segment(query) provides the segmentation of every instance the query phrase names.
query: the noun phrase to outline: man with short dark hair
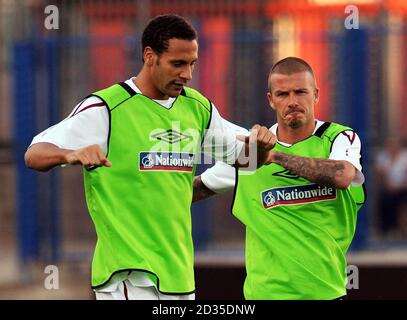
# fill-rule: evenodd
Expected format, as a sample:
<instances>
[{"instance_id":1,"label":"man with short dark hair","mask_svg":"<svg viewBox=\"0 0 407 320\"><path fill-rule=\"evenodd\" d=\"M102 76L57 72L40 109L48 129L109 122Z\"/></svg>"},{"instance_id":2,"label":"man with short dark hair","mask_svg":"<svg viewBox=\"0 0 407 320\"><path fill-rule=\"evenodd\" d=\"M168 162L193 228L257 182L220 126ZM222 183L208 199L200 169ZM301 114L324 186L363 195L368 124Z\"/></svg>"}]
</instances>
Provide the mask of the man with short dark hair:
<instances>
[{"instance_id":1,"label":"man with short dark hair","mask_svg":"<svg viewBox=\"0 0 407 320\"><path fill-rule=\"evenodd\" d=\"M220 162L194 179L194 201L236 188L232 212L246 227L246 267L247 275L244 287L245 299L335 299L346 295L346 254L354 235L358 211L364 200L363 177L360 159L361 144L357 135L351 128L335 123L325 122L315 119L314 108L320 96L313 71L307 62L295 57L288 57L276 63L271 69L269 76L269 91L267 95L271 108L277 113L277 123L269 129L277 138L277 144L270 153L270 165L259 168L255 174L247 175L244 171Z\"/></svg>"},{"instance_id":2,"label":"man with short dark hair","mask_svg":"<svg viewBox=\"0 0 407 320\"><path fill-rule=\"evenodd\" d=\"M267 162L269 151L275 145L274 137L266 128L255 125L247 144L237 140L235 133L228 128L210 100L195 90L186 86L192 75L198 56L198 45L196 32L186 19L169 13L152 19L144 30L142 38L144 64L137 76L94 93L76 106L68 118L35 137L25 156L27 166L43 172L61 164L83 165L87 205L95 226L98 237L92 264L92 286L98 299L194 299L195 292L190 209L192 197L192 180L200 150L219 160L226 159L237 165L251 165L244 156L249 147L257 145L256 167Z\"/></svg>"}]
</instances>

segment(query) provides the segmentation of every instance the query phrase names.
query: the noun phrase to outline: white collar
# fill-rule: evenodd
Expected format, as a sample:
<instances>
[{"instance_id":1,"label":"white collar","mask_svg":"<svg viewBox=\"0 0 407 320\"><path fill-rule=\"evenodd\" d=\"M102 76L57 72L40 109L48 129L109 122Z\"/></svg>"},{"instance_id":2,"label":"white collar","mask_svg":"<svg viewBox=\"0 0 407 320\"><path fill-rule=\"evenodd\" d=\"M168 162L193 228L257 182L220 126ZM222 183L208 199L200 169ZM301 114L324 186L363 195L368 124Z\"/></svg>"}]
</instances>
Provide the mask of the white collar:
<instances>
[{"instance_id":1,"label":"white collar","mask_svg":"<svg viewBox=\"0 0 407 320\"><path fill-rule=\"evenodd\" d=\"M316 134L314 133L320 128L323 123L324 125L324 121L319 121L321 120L316 119L316 125L312 134ZM273 133L273 134L277 136L277 134L278 122L268 129ZM279 143L284 146L288 147L292 145L293 144L286 143L278 140L278 144Z\"/></svg>"},{"instance_id":2,"label":"white collar","mask_svg":"<svg viewBox=\"0 0 407 320\"><path fill-rule=\"evenodd\" d=\"M161 105L167 109L171 107L175 99L174 97L170 97L169 99L163 100L151 99L153 100ZM131 78L125 81L125 83L129 85L136 93L142 94L141 90L138 88L133 80L137 79L135 78L137 77L131 77Z\"/></svg>"}]
</instances>

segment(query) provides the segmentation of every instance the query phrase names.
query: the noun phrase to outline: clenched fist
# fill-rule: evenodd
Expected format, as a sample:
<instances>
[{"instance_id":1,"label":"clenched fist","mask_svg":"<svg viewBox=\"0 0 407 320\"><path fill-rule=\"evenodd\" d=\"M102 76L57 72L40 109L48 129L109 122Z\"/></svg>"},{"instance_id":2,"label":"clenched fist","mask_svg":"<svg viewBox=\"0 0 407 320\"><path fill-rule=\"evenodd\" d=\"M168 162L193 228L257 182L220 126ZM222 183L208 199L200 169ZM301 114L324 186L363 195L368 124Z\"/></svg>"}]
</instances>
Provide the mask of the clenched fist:
<instances>
[{"instance_id":1,"label":"clenched fist","mask_svg":"<svg viewBox=\"0 0 407 320\"><path fill-rule=\"evenodd\" d=\"M83 148L78 150L73 151L67 154L66 155L66 162L72 165L80 164L88 169L101 166L111 167L112 163L108 160L101 149L99 145L95 144Z\"/></svg>"},{"instance_id":2,"label":"clenched fist","mask_svg":"<svg viewBox=\"0 0 407 320\"><path fill-rule=\"evenodd\" d=\"M271 164L271 151L274 147L277 141L276 136L266 127L256 124L251 128L249 136L238 136L238 139L245 142L245 146L244 149L239 157L237 165L240 167L244 167L253 170L265 164Z\"/></svg>"}]
</instances>

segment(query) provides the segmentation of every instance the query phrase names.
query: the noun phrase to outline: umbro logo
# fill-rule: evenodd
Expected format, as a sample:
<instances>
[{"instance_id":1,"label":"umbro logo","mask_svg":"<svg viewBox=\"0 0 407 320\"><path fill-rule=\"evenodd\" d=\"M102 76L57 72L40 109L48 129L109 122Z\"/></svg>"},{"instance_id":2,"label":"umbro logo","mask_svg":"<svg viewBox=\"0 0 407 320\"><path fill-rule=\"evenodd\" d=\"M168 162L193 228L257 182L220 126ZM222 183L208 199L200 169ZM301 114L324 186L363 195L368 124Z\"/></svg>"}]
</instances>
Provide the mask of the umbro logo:
<instances>
[{"instance_id":1,"label":"umbro logo","mask_svg":"<svg viewBox=\"0 0 407 320\"><path fill-rule=\"evenodd\" d=\"M190 138L190 136L186 135L174 130L170 129L169 130L160 132L155 134L151 135L151 138L166 142L171 144L179 142L183 140L186 140Z\"/></svg>"}]
</instances>

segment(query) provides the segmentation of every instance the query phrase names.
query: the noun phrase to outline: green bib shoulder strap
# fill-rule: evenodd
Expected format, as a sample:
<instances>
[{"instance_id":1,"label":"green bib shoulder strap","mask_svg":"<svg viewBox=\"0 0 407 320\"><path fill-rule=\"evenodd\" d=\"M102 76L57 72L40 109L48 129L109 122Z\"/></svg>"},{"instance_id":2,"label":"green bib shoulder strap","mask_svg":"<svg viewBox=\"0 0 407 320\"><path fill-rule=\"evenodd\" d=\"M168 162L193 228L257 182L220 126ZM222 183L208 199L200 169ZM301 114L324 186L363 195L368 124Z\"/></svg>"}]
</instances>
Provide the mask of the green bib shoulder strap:
<instances>
[{"instance_id":1,"label":"green bib shoulder strap","mask_svg":"<svg viewBox=\"0 0 407 320\"><path fill-rule=\"evenodd\" d=\"M322 124L320 128L313 134L321 138L323 137L327 137L332 143L338 135L339 134L344 131L354 131L353 129L347 126L344 126L337 123L331 122L324 122L326 123Z\"/></svg>"},{"instance_id":2,"label":"green bib shoulder strap","mask_svg":"<svg viewBox=\"0 0 407 320\"><path fill-rule=\"evenodd\" d=\"M103 100L111 111L116 107L128 99L132 97L137 94L131 87L124 82L122 82L113 85L105 89L103 89L92 94L91 96L96 96Z\"/></svg>"},{"instance_id":3,"label":"green bib shoulder strap","mask_svg":"<svg viewBox=\"0 0 407 320\"><path fill-rule=\"evenodd\" d=\"M184 87L184 89L181 94L182 95L188 98L191 98L199 102L207 111L211 112L212 106L212 104L210 100L206 97L196 90L192 88L188 87Z\"/></svg>"}]
</instances>

